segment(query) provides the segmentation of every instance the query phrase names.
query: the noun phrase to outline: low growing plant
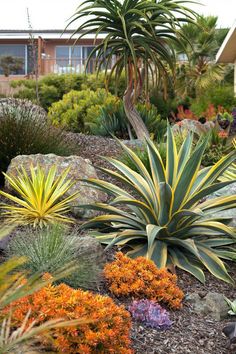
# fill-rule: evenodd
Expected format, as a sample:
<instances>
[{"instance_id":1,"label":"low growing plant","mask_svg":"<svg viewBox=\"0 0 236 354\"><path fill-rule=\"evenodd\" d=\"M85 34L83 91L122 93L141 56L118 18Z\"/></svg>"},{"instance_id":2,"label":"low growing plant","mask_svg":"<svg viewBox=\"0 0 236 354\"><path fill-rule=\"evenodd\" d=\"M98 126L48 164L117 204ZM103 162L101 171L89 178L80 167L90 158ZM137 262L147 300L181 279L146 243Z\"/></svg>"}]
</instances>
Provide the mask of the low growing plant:
<instances>
[{"instance_id":1,"label":"low growing plant","mask_svg":"<svg viewBox=\"0 0 236 354\"><path fill-rule=\"evenodd\" d=\"M167 329L171 326L172 322L170 321L168 312L158 304L154 301L146 299L142 299L144 300L134 300L128 308L132 316L132 318L140 322L141 322L148 327L159 329Z\"/></svg>"},{"instance_id":2,"label":"low growing plant","mask_svg":"<svg viewBox=\"0 0 236 354\"><path fill-rule=\"evenodd\" d=\"M37 313L34 319L29 320L30 314L30 309L26 312L21 321L18 321L17 325L13 325L12 306L14 302L20 301L27 296L30 296L44 287L52 283L53 280L57 280L61 277L67 276L73 268L72 263L67 264L66 269L61 269L54 274L54 276L43 280L39 273L35 273L27 278L25 273L18 270L23 265L26 260L24 257L16 258L14 257L0 264L0 349L0 354L13 353L23 350L24 352L25 345L34 343L39 340L39 336L46 335L48 338L52 329L55 330L64 327L68 328L77 326L89 323L89 321L84 319L79 319L66 321L58 317L58 318L47 321L42 324L37 324L38 314ZM9 228L2 226L0 232L0 239L4 237ZM8 310L4 310L7 306Z\"/></svg>"},{"instance_id":3,"label":"low growing plant","mask_svg":"<svg viewBox=\"0 0 236 354\"><path fill-rule=\"evenodd\" d=\"M118 105L119 100L117 97L112 95L104 89L99 89L94 92L94 91L88 89L88 90L77 91L73 90L63 96L62 100L56 102L50 107L49 112L49 118L53 125L57 126L61 126L68 130L76 132L90 132L90 126L93 127L93 125L97 123L97 118L100 113L101 108L109 105L110 107L113 106L114 111L117 103Z\"/></svg>"},{"instance_id":4,"label":"low growing plant","mask_svg":"<svg viewBox=\"0 0 236 354\"><path fill-rule=\"evenodd\" d=\"M69 169L64 170L59 177L56 177L57 169L55 165L51 167L48 172L38 165L35 169L32 165L30 168L30 175L23 166L17 172L17 176L11 176L4 173L4 175L11 187L18 196L0 190L0 194L14 203L13 205L3 203L1 204L2 214L7 220L10 223L25 225L31 224L35 227L37 226L42 227L52 223L56 223L60 222L67 223L73 223L72 219L64 215L70 211L70 204L79 195L76 193L66 197L65 196L66 192L72 187L73 183L67 177Z\"/></svg>"},{"instance_id":5,"label":"low growing plant","mask_svg":"<svg viewBox=\"0 0 236 354\"><path fill-rule=\"evenodd\" d=\"M55 328L52 332L54 350L69 353L112 353L123 354L121 353L131 354L129 333L131 325L129 312L122 306L120 307L115 304L112 299L106 296L97 295L87 291L75 290L64 284L55 286L51 285L47 286L32 294L19 299L12 304L12 323L15 327L20 324L30 310L29 324L35 318L38 324L42 325L49 320L54 320L58 318L63 318L66 320L73 320L83 318L88 318L91 322L75 327ZM7 307L2 311L2 315L7 314L11 309Z\"/></svg>"},{"instance_id":6,"label":"low growing plant","mask_svg":"<svg viewBox=\"0 0 236 354\"><path fill-rule=\"evenodd\" d=\"M164 303L165 304L174 309L181 308L181 303L184 296L183 292L177 287L177 277L164 268L158 269L154 263L154 262L143 257L139 257L135 259L132 259L126 256L122 252L118 252L115 257L115 261L106 265L104 269L104 274L111 292L117 296L129 296L135 299L141 299L145 298Z\"/></svg>"},{"instance_id":7,"label":"low growing plant","mask_svg":"<svg viewBox=\"0 0 236 354\"><path fill-rule=\"evenodd\" d=\"M27 271L30 275L36 272L42 273L40 274L49 273L54 274L58 269L66 267L66 265L73 261L74 263L74 270L67 276L59 280L74 288L97 289L100 281L104 265L104 261L100 254L90 254L83 248L83 240L76 231L71 230L62 225L52 225L40 230L33 230L29 228L17 234L10 241L8 255L16 257L26 257L26 262L22 265L22 269Z\"/></svg>"},{"instance_id":8,"label":"low growing plant","mask_svg":"<svg viewBox=\"0 0 236 354\"><path fill-rule=\"evenodd\" d=\"M121 143L122 147L129 155L138 169L139 173L135 172L120 161L112 158L106 158L119 172L103 168L102 170L121 182L134 192L135 197L124 189L103 180L91 179L86 180L87 183L107 193L111 196L109 203L96 203L85 207L104 212L106 214L97 216L82 225L82 229L97 229L96 236L100 242L107 244L109 248L114 245L129 247L128 256L133 257L143 256L154 261L159 269L168 265L181 268L193 275L202 282L205 282L203 267L209 270L214 276L227 282L233 282L222 259L236 260L236 252L226 247L236 243L235 229L227 225L229 220L220 216L219 212L236 207L236 195L233 195L206 200L207 196L233 182L234 181L216 182L220 176L236 158L236 150L221 158L214 166L201 169L201 160L208 141L204 139L200 140L192 152L193 137L190 133L184 141L178 153L172 130L168 126L167 133L166 164L164 164L158 150L152 141L147 140L147 144L151 173L149 173L143 164L133 151Z\"/></svg>"}]
</instances>

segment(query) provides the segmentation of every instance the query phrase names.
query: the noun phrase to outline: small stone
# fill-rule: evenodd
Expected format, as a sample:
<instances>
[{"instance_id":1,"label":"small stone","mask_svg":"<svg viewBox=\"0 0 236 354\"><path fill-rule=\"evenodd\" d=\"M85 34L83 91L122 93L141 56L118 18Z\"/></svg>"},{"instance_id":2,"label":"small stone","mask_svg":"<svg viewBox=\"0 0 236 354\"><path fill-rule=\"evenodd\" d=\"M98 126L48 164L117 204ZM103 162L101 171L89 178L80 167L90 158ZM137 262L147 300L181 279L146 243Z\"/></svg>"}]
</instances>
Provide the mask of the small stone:
<instances>
[{"instance_id":1,"label":"small stone","mask_svg":"<svg viewBox=\"0 0 236 354\"><path fill-rule=\"evenodd\" d=\"M192 305L193 311L199 314L205 315L209 315L214 319L219 321L227 317L229 308L225 300L224 295L219 293L213 292L208 292L205 297L201 297L198 293L192 293L187 296L186 295L186 300Z\"/></svg>"}]
</instances>

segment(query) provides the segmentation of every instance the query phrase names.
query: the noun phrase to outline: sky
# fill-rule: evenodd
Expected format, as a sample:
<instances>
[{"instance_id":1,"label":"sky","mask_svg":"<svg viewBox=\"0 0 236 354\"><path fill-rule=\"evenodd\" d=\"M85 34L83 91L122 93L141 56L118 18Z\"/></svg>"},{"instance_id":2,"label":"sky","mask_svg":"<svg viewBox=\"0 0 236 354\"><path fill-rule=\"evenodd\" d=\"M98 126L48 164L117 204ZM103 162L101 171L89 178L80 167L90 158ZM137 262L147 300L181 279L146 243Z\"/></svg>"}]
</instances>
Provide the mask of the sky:
<instances>
[{"instance_id":1,"label":"sky","mask_svg":"<svg viewBox=\"0 0 236 354\"><path fill-rule=\"evenodd\" d=\"M70 16L74 13L77 7L81 2L81 0L0 0L0 29L28 29L27 20L27 7L29 10L30 16L33 29L64 29ZM218 16L218 27L231 27L236 19L236 0L197 0L203 4L203 6L197 5L190 5L200 14Z\"/></svg>"}]
</instances>

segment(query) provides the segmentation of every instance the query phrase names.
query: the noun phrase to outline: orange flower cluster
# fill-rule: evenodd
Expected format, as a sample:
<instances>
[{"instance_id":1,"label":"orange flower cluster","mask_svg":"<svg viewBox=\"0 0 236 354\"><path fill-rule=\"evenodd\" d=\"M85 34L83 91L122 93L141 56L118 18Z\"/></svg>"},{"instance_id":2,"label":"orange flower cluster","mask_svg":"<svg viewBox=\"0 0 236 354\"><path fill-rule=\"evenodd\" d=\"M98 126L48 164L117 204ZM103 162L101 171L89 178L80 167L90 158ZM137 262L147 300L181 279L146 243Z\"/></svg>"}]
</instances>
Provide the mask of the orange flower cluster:
<instances>
[{"instance_id":1,"label":"orange flower cluster","mask_svg":"<svg viewBox=\"0 0 236 354\"><path fill-rule=\"evenodd\" d=\"M223 139L228 137L228 133L227 132L222 130L223 131L219 131L218 134L218 136Z\"/></svg>"},{"instance_id":2,"label":"orange flower cluster","mask_svg":"<svg viewBox=\"0 0 236 354\"><path fill-rule=\"evenodd\" d=\"M77 327L72 327L58 328L53 330L54 343L55 349L60 352L84 354L97 353L132 354L133 352L130 348L130 342L129 333L131 325L130 313L123 307L117 306L111 298L100 295L96 295L91 292L73 289L63 283L57 286L50 285L45 287L33 294L17 301L13 305L12 315L13 321L13 325L20 326L29 309L31 309L31 321L35 320L39 323L58 318L62 318L66 320L85 318L91 322L80 325ZM3 310L5 313L9 312L9 307Z\"/></svg>"},{"instance_id":3,"label":"orange flower cluster","mask_svg":"<svg viewBox=\"0 0 236 354\"><path fill-rule=\"evenodd\" d=\"M143 257L139 257L135 259L132 259L126 256L121 252L117 252L115 261L105 266L104 273L108 283L110 291L117 296L131 296L138 299L146 298L166 304L173 309L179 309L183 305L181 304L184 294L179 288L176 283L177 279L176 275L172 274L166 269L158 269L154 263L154 262Z\"/></svg>"}]
</instances>

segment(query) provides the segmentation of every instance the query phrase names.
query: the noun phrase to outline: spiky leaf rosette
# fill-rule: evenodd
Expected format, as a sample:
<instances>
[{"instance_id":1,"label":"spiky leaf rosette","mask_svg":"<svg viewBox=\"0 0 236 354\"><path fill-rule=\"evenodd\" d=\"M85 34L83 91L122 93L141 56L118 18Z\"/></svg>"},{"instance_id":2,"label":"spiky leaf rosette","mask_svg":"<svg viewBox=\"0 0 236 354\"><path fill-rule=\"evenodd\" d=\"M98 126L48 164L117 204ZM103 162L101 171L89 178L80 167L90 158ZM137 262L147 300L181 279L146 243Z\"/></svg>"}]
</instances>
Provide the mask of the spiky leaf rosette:
<instances>
[{"instance_id":1,"label":"spiky leaf rosette","mask_svg":"<svg viewBox=\"0 0 236 354\"><path fill-rule=\"evenodd\" d=\"M201 161L208 139L201 140L192 152L192 144L193 137L189 134L184 141L179 151L177 152L176 144L171 128L167 128L167 153L165 166L155 145L151 140L147 140L147 146L151 172L149 173L143 164L133 151L121 143L123 149L127 152L139 171L135 172L120 161L112 158L107 159L117 171L104 168L102 170L120 181L135 193L131 193L108 182L96 179L90 179L86 182L112 196L110 203L97 203L86 207L106 213L94 218L82 225L83 229L96 229L101 232L95 232L98 239L110 247L114 245L129 246L132 250L127 254L132 257L143 256L153 260L158 267L176 266L190 273L202 282L206 281L202 268L208 269L214 276L227 282L232 282L223 260L236 260L236 254L235 249L228 247L236 243L236 236L235 229L227 225L230 220L219 216L219 212L236 207L236 195L229 196L206 200L207 196L233 182L232 181L218 182L218 178L228 167L235 160L236 152L232 151L213 166L201 169Z\"/></svg>"}]
</instances>

